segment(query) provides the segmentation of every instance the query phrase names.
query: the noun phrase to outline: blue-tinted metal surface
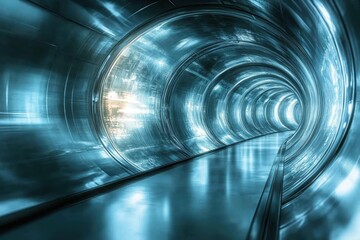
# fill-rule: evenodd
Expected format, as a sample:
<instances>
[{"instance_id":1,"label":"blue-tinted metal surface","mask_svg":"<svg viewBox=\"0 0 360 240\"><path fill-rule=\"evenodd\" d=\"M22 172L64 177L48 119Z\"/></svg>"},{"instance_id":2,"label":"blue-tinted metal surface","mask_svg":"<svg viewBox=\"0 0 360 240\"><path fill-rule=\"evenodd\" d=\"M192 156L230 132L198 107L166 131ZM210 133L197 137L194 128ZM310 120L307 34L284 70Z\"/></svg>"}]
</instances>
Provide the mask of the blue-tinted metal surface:
<instances>
[{"instance_id":1,"label":"blue-tinted metal surface","mask_svg":"<svg viewBox=\"0 0 360 240\"><path fill-rule=\"evenodd\" d=\"M360 4L356 1L322 0L289 1L191 0L132 1L118 0L2 0L0 7L0 217L70 195L93 190L109 183L191 157L229 144L270 133L297 129L284 150L285 156L281 238L305 238L298 233L310 232L308 237L331 238L346 238L357 233L359 206L357 199L359 180L357 172L360 150L357 146L359 131L358 85L360 60L360 36L358 30ZM312 231L314 225L322 226L320 231ZM328 209L332 210L332 217L327 217Z\"/></svg>"},{"instance_id":2,"label":"blue-tinted metal surface","mask_svg":"<svg viewBox=\"0 0 360 240\"><path fill-rule=\"evenodd\" d=\"M37 220L5 234L1 239L28 239L35 235L37 239L48 239L71 238L75 236L79 239L192 239L245 239L252 218L272 165L275 159L280 146L291 133L274 134L261 137L201 156L162 172L141 179L135 180L116 190L96 197L60 211L41 219Z\"/></svg>"}]
</instances>

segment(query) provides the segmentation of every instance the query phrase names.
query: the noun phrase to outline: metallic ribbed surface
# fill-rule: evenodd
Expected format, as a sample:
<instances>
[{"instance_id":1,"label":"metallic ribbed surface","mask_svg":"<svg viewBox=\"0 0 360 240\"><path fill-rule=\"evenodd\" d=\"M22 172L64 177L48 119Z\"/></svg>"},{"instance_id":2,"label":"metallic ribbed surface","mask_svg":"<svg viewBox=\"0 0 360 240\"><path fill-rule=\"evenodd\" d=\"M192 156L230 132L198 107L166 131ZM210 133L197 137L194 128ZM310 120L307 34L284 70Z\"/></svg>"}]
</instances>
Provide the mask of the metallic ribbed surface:
<instances>
[{"instance_id":1,"label":"metallic ribbed surface","mask_svg":"<svg viewBox=\"0 0 360 240\"><path fill-rule=\"evenodd\" d=\"M359 77L360 36L357 30L359 3L352 1L326 1L314 0L300 1L179 1L66 0L62 1L26 0L4 0L0 7L0 88L2 93L0 101L0 216L79 192L90 190L107 183L182 160L234 143L270 133L296 130L286 145L285 154L282 219L282 237L293 236L299 227L311 226L316 216L323 216L327 209L333 208L334 220L343 215L348 221L356 222L359 206L355 200L359 181L357 162L360 150L356 146L359 133L356 81ZM349 212L344 206L349 204L356 210ZM344 235L334 231L330 237ZM329 199L335 199L337 209ZM325 220L321 224L328 226Z\"/></svg>"}]
</instances>

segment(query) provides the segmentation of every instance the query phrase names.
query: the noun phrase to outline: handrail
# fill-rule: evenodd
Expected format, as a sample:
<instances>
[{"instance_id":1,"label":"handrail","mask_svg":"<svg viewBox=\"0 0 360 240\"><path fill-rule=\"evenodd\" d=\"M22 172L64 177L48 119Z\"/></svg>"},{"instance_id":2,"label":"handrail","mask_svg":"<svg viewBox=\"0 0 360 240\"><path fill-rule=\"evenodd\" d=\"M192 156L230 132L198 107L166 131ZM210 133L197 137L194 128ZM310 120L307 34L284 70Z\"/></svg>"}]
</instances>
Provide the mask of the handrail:
<instances>
[{"instance_id":1,"label":"handrail","mask_svg":"<svg viewBox=\"0 0 360 240\"><path fill-rule=\"evenodd\" d=\"M283 153L286 147L286 143L284 143L279 150L279 151L272 167L267 181L264 188L262 195L260 199L249 229L246 240L257 240L268 239L275 240L279 238L279 229L281 209L282 194L284 171L284 160Z\"/></svg>"}]
</instances>

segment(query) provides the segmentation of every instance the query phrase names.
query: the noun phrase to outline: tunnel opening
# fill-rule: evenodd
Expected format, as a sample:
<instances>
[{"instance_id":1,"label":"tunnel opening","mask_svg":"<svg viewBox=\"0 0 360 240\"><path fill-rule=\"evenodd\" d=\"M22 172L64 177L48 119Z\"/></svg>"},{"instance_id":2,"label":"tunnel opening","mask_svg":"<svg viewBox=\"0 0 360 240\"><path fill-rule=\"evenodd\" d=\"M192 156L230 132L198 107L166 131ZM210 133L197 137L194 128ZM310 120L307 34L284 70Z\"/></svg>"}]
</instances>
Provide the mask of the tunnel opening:
<instances>
[{"instance_id":1,"label":"tunnel opening","mask_svg":"<svg viewBox=\"0 0 360 240\"><path fill-rule=\"evenodd\" d=\"M301 38L285 26L278 23L279 19L270 19L238 9L211 6L194 9L182 9L162 16L142 27L122 42L114 51L108 61L95 91L98 101L94 107L97 115L101 138L113 156L134 171L142 171L171 162L191 157L230 144L273 132L296 131L288 141L285 153L285 171L284 202L288 201L301 192L316 178L323 167L329 163L336 148L346 132L348 120L352 114L349 103L353 101L352 90L347 86L353 86L351 75L352 60L346 54L344 43L339 42L322 3L318 3L308 6L309 18L297 26L305 37ZM308 32L310 24L317 24L317 33ZM309 34L318 34L318 39ZM325 101L325 96L333 96ZM284 3L284 7L293 8Z\"/></svg>"},{"instance_id":2,"label":"tunnel opening","mask_svg":"<svg viewBox=\"0 0 360 240\"><path fill-rule=\"evenodd\" d=\"M286 79L295 77L279 63L272 64L270 59L274 54L280 61L282 57L276 51L269 55L269 48L262 46L255 39L256 32L250 32L247 28L253 24L248 15L224 9L210 9L196 15L187 13L163 20L143 33L138 33L135 39L129 40L130 44L119 48L115 60L111 62L104 81L100 89L100 98L108 99L110 95L116 96L118 102L120 94L123 101L130 102L125 98L148 98L147 106L141 106L144 114L148 108L153 111L153 126L148 125L148 129L156 128L161 131L157 137L150 137L160 141L156 146L175 145L172 151L183 152L180 157L199 154L221 146L275 131L294 129L296 124L290 120L294 114L288 110L287 114L281 114L276 111L285 111L282 100L290 101L298 98L298 90L294 90L294 84ZM139 122L120 127L126 131L136 125L142 126L152 118L141 119L141 113L133 111L141 105L135 101L128 116L122 116L120 121L125 121L126 117ZM205 25L194 29L189 28L190 34L182 39L178 38L171 40L171 36L192 26L195 21L201 21ZM211 36L207 35L211 28L218 29L222 34ZM266 109L267 113L260 111L261 99L268 102ZM106 99L101 107L97 106L98 112L106 108ZM119 149L130 149L126 144ZM140 126L140 133L135 131L135 135L143 134ZM119 89L120 93L114 94L114 89ZM279 120L288 116L290 119ZM163 155L155 152L154 156ZM242 28L239 24L248 25ZM146 161L153 156L148 155ZM138 141L137 145L145 144ZM162 139L165 134L168 139ZM239 111L242 105L244 110ZM112 134L110 129L107 134ZM263 96L269 96L268 100Z\"/></svg>"},{"instance_id":3,"label":"tunnel opening","mask_svg":"<svg viewBox=\"0 0 360 240\"><path fill-rule=\"evenodd\" d=\"M110 184L241 142L274 133L292 132L278 151L284 163L281 208L281 231L284 236L293 236L302 225L309 226L319 218L315 215L326 217L324 207L337 209L330 219L342 226L340 215L347 213L350 220L355 217L344 206L354 198L349 197L359 181L357 140L360 133L357 125L359 112L356 95L360 50L359 35L356 29L358 3L352 2L311 0L302 2L288 1L195 1L154 1L130 2L108 0L91 2L78 0L55 3L39 0L24 1L6 0L0 8L0 45L4 69L0 69L2 97L0 104L1 142L0 151L1 155L0 184L1 190L0 225L44 206L74 195L84 195Z\"/></svg>"},{"instance_id":4,"label":"tunnel opening","mask_svg":"<svg viewBox=\"0 0 360 240\"><path fill-rule=\"evenodd\" d=\"M338 14L332 6L317 1L305 7L308 18L300 20L293 10L299 6L283 3L283 9L296 15L296 27L284 25L276 15L268 15L263 13L247 12L242 9L211 6L183 9L168 13L139 28L134 35L130 36L116 48L104 71L96 92L101 98L95 105L96 112L103 120L100 135L115 158L134 172L147 170L168 163L190 158L234 143L275 132L293 131L293 135L287 140L284 154L285 164L284 170L283 203L285 209L317 179L334 158L339 145L345 136L353 113L352 106L354 95L353 63L351 52L344 32L334 30L333 23L329 16ZM122 100L122 106L113 107L119 114L111 116L109 106ZM310 30L316 25L317 32ZM345 30L340 24L337 29Z\"/></svg>"}]
</instances>

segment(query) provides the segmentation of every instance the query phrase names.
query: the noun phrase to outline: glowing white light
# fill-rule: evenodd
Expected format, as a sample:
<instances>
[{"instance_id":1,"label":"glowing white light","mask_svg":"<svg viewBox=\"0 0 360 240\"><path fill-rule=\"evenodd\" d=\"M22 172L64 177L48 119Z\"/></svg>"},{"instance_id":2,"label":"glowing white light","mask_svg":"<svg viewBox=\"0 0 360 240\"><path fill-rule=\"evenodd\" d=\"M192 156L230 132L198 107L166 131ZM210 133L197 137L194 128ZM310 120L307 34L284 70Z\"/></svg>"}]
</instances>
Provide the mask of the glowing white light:
<instances>
[{"instance_id":1,"label":"glowing white light","mask_svg":"<svg viewBox=\"0 0 360 240\"><path fill-rule=\"evenodd\" d=\"M287 96L285 96L287 95L283 96L279 99L275 105L274 110L274 117L277 123L278 123L282 126L284 127L284 126L281 121L279 115L279 109L282 102Z\"/></svg>"},{"instance_id":2,"label":"glowing white light","mask_svg":"<svg viewBox=\"0 0 360 240\"><path fill-rule=\"evenodd\" d=\"M97 19L94 18L93 20L93 24L99 28L103 31L113 36L114 34L111 29L110 29L107 27L101 22Z\"/></svg>"},{"instance_id":3,"label":"glowing white light","mask_svg":"<svg viewBox=\"0 0 360 240\"><path fill-rule=\"evenodd\" d=\"M220 89L220 85L218 84L214 86L213 91L216 91Z\"/></svg>"},{"instance_id":4,"label":"glowing white light","mask_svg":"<svg viewBox=\"0 0 360 240\"><path fill-rule=\"evenodd\" d=\"M194 132L195 132L197 136L205 136L206 134L205 130L203 128L197 127L195 129L194 127Z\"/></svg>"},{"instance_id":5,"label":"glowing white light","mask_svg":"<svg viewBox=\"0 0 360 240\"><path fill-rule=\"evenodd\" d=\"M350 102L348 105L348 114L350 115L352 113L353 109L353 102Z\"/></svg>"},{"instance_id":6,"label":"glowing white light","mask_svg":"<svg viewBox=\"0 0 360 240\"><path fill-rule=\"evenodd\" d=\"M339 113L339 107L338 105L334 105L333 107L332 105L331 116L329 119L330 119L329 124L330 127L336 128L337 122L338 124L339 118L342 116Z\"/></svg>"},{"instance_id":7,"label":"glowing white light","mask_svg":"<svg viewBox=\"0 0 360 240\"><path fill-rule=\"evenodd\" d=\"M330 71L333 84L337 84L338 80L338 77L337 72L334 65L332 63L330 66Z\"/></svg>"},{"instance_id":8,"label":"glowing white light","mask_svg":"<svg viewBox=\"0 0 360 240\"><path fill-rule=\"evenodd\" d=\"M159 67L162 67L166 65L165 61L161 59L159 60L156 61L156 62Z\"/></svg>"},{"instance_id":9,"label":"glowing white light","mask_svg":"<svg viewBox=\"0 0 360 240\"><path fill-rule=\"evenodd\" d=\"M256 7L262 9L264 9L264 2L257 0L250 0L251 3Z\"/></svg>"},{"instance_id":10,"label":"glowing white light","mask_svg":"<svg viewBox=\"0 0 360 240\"><path fill-rule=\"evenodd\" d=\"M134 73L129 79L129 80L134 81L138 78L137 77Z\"/></svg>"},{"instance_id":11,"label":"glowing white light","mask_svg":"<svg viewBox=\"0 0 360 240\"><path fill-rule=\"evenodd\" d=\"M182 40L177 44L178 45L174 48L177 50L185 48L188 48L198 43L200 41L196 39L187 38Z\"/></svg>"},{"instance_id":12,"label":"glowing white light","mask_svg":"<svg viewBox=\"0 0 360 240\"><path fill-rule=\"evenodd\" d=\"M294 116L294 109L296 105L297 103L298 105L298 101L297 99L293 99L295 100L291 101L286 110L286 117L289 122L289 123L293 124L297 124L297 123Z\"/></svg>"},{"instance_id":13,"label":"glowing white light","mask_svg":"<svg viewBox=\"0 0 360 240\"><path fill-rule=\"evenodd\" d=\"M203 146L199 146L202 151L202 152L206 152L210 150L210 148Z\"/></svg>"},{"instance_id":14,"label":"glowing white light","mask_svg":"<svg viewBox=\"0 0 360 240\"><path fill-rule=\"evenodd\" d=\"M220 114L220 119L222 122L222 123L226 122L226 119L225 114L226 113L222 112Z\"/></svg>"},{"instance_id":15,"label":"glowing white light","mask_svg":"<svg viewBox=\"0 0 360 240\"><path fill-rule=\"evenodd\" d=\"M253 42L255 39L253 35L249 30L248 32L244 33L238 33L236 34L237 38L241 41Z\"/></svg>"},{"instance_id":16,"label":"glowing white light","mask_svg":"<svg viewBox=\"0 0 360 240\"><path fill-rule=\"evenodd\" d=\"M142 192L138 191L139 192L135 192L130 196L129 196L127 200L128 200L128 202L132 204L136 204L140 202L144 199L144 194Z\"/></svg>"},{"instance_id":17,"label":"glowing white light","mask_svg":"<svg viewBox=\"0 0 360 240\"><path fill-rule=\"evenodd\" d=\"M113 100L118 99L118 95L117 92L113 91L109 91L108 96L108 98Z\"/></svg>"},{"instance_id":18,"label":"glowing white light","mask_svg":"<svg viewBox=\"0 0 360 240\"><path fill-rule=\"evenodd\" d=\"M111 12L114 16L119 17L120 15L119 11L120 10L116 9L115 4L108 2L106 2L103 4L105 8Z\"/></svg>"},{"instance_id":19,"label":"glowing white light","mask_svg":"<svg viewBox=\"0 0 360 240\"><path fill-rule=\"evenodd\" d=\"M335 191L335 194L340 197L350 193L354 188L356 185L358 181L360 176L358 168L353 168L353 169L350 174L346 177L344 181L341 182L338 186Z\"/></svg>"},{"instance_id":20,"label":"glowing white light","mask_svg":"<svg viewBox=\"0 0 360 240\"><path fill-rule=\"evenodd\" d=\"M118 112L130 114L144 114L148 113L148 110L147 109L133 108L133 106L126 105L123 109L119 109Z\"/></svg>"},{"instance_id":21,"label":"glowing white light","mask_svg":"<svg viewBox=\"0 0 360 240\"><path fill-rule=\"evenodd\" d=\"M133 94L125 94L127 95L123 98L121 99L125 102L127 102L138 103L137 99L137 95Z\"/></svg>"},{"instance_id":22,"label":"glowing white light","mask_svg":"<svg viewBox=\"0 0 360 240\"><path fill-rule=\"evenodd\" d=\"M326 8L321 4L323 3L318 3L317 5L320 12L324 19L328 25L328 26L333 33L335 32L335 27L330 15Z\"/></svg>"}]
</instances>

